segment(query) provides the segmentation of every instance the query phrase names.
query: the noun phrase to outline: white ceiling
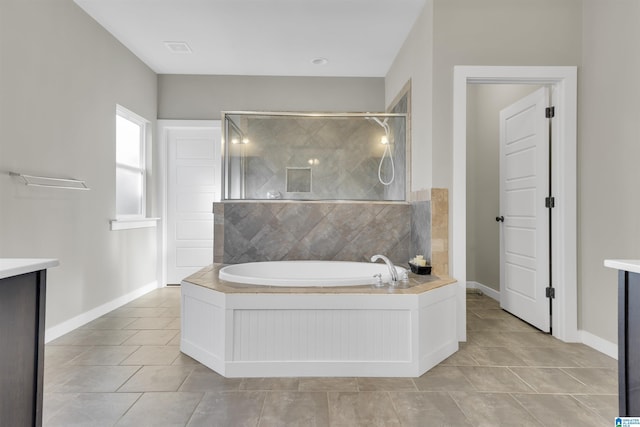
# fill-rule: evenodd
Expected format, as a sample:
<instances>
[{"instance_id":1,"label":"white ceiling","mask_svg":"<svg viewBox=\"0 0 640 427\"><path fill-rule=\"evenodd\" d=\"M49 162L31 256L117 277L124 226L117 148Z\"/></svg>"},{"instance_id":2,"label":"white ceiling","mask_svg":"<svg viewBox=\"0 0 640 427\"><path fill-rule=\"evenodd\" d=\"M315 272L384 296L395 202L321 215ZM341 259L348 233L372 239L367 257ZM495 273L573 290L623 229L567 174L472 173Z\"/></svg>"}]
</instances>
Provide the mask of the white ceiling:
<instances>
[{"instance_id":1,"label":"white ceiling","mask_svg":"<svg viewBox=\"0 0 640 427\"><path fill-rule=\"evenodd\" d=\"M423 7L426 0L76 0L74 1L158 74L272 75L287 76L360 76L381 77L385 75ZM186 41L192 50L191 54L172 54L165 45L167 41ZM317 57L328 58L328 64L316 66L310 62Z\"/></svg>"}]
</instances>

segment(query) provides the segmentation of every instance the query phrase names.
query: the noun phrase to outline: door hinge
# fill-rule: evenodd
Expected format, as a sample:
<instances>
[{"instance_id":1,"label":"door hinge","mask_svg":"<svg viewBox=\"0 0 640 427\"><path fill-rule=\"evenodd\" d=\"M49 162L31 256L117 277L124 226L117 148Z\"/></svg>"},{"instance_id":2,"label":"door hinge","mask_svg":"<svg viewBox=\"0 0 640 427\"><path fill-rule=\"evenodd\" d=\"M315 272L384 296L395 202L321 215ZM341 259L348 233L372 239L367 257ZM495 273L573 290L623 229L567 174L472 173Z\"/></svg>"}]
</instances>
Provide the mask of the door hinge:
<instances>
[{"instance_id":1,"label":"door hinge","mask_svg":"<svg viewBox=\"0 0 640 427\"><path fill-rule=\"evenodd\" d=\"M546 298L549 298L554 299L555 297L555 288L551 287L546 287L545 290Z\"/></svg>"},{"instance_id":2,"label":"door hinge","mask_svg":"<svg viewBox=\"0 0 640 427\"><path fill-rule=\"evenodd\" d=\"M552 106L550 107L545 108L545 118L551 118L555 117L555 107Z\"/></svg>"},{"instance_id":3,"label":"door hinge","mask_svg":"<svg viewBox=\"0 0 640 427\"><path fill-rule=\"evenodd\" d=\"M545 200L545 207L548 208L554 208L555 206L555 198L553 197L546 197Z\"/></svg>"}]
</instances>

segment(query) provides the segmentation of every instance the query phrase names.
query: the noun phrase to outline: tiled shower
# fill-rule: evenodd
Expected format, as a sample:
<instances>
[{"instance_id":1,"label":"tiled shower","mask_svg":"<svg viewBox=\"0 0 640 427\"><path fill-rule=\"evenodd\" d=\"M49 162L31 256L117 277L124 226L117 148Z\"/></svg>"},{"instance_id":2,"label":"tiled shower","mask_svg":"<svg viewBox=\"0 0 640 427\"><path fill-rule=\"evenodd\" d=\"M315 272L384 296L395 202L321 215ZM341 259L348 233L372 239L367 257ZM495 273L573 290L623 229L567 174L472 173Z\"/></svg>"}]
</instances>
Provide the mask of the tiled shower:
<instances>
[{"instance_id":1,"label":"tiled shower","mask_svg":"<svg viewBox=\"0 0 640 427\"><path fill-rule=\"evenodd\" d=\"M446 190L438 189L409 193L410 144L406 139L408 128L408 99L405 95L395 105L389 114L346 114L265 113L225 112L225 201L214 204L214 262L227 263L285 260L319 260L368 261L373 254L386 254L394 263L405 265L410 258L419 254L432 261L434 274L448 274L448 199ZM393 165L380 142L386 132Z\"/></svg>"},{"instance_id":2,"label":"tiled shower","mask_svg":"<svg viewBox=\"0 0 640 427\"><path fill-rule=\"evenodd\" d=\"M405 149L406 117L402 115L371 116L346 114L333 116L293 115L282 113L225 113L226 135L226 199L235 200L243 199L340 200L405 201L406 157ZM388 146L392 156L385 155L386 146L380 140L388 133ZM382 127L382 123L388 126L388 132Z\"/></svg>"}]
</instances>

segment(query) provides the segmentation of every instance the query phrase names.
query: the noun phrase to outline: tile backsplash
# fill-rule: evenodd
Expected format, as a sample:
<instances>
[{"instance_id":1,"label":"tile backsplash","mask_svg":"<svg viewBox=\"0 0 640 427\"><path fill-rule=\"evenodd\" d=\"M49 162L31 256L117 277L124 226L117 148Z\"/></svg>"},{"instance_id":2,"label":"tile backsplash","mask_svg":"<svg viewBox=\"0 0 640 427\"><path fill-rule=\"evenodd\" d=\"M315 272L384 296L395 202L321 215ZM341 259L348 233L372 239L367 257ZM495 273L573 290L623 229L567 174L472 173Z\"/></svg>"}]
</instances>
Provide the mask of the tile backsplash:
<instances>
[{"instance_id":1,"label":"tile backsplash","mask_svg":"<svg viewBox=\"0 0 640 427\"><path fill-rule=\"evenodd\" d=\"M385 254L395 263L406 266L408 259L418 254L424 255L431 263L434 275L449 275L448 215L449 211L448 189L434 189L416 194L411 203L359 202L247 201L227 201L214 204L214 262L229 264L247 262L283 260L321 260L368 261L373 254Z\"/></svg>"},{"instance_id":2,"label":"tile backsplash","mask_svg":"<svg viewBox=\"0 0 640 427\"><path fill-rule=\"evenodd\" d=\"M227 202L214 203L214 262L237 263L258 261L307 259L318 260L368 261L373 254L385 254L395 263L405 266L409 258L419 251L427 256L430 251L430 223L429 202L404 203L308 202Z\"/></svg>"}]
</instances>

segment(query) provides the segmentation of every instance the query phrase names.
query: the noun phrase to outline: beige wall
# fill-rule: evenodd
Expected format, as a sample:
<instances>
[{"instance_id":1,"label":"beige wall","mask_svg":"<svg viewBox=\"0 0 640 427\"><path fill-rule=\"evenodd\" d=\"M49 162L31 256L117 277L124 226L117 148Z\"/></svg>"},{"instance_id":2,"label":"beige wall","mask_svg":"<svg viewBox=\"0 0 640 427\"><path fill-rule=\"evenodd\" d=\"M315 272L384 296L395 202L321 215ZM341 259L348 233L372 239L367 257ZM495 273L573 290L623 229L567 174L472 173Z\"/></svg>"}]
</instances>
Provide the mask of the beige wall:
<instances>
[{"instance_id":1,"label":"beige wall","mask_svg":"<svg viewBox=\"0 0 640 427\"><path fill-rule=\"evenodd\" d=\"M499 111L540 87L534 85L474 84L468 86L467 93L467 246L467 280L476 282L500 291L499 252L499 225L494 218L499 215L499 168L500 164L499 153Z\"/></svg>"},{"instance_id":2,"label":"beige wall","mask_svg":"<svg viewBox=\"0 0 640 427\"><path fill-rule=\"evenodd\" d=\"M430 189L432 185L432 108L433 22L433 0L426 0L425 6L396 57L385 78L385 103L388 108L404 87L407 82L411 81L411 135L412 147L411 188L407 190L417 191L423 189Z\"/></svg>"},{"instance_id":3,"label":"beige wall","mask_svg":"<svg viewBox=\"0 0 640 427\"><path fill-rule=\"evenodd\" d=\"M439 160L433 162L432 178L434 187L452 188L452 152L453 66L461 65L579 65L581 56L581 0L434 0L433 73L433 105L437 106L433 111L433 158Z\"/></svg>"},{"instance_id":4,"label":"beige wall","mask_svg":"<svg viewBox=\"0 0 640 427\"><path fill-rule=\"evenodd\" d=\"M48 278L46 327L50 328L153 282L156 277L156 229L109 232L109 220L115 216L115 108L118 103L155 122L157 76L70 0L3 0L0 4L0 112L2 135L0 139L0 243L0 257L38 257L59 258L60 266L50 270ZM26 187L6 175L6 170L38 175L84 179L92 189L87 192Z\"/></svg>"},{"instance_id":5,"label":"beige wall","mask_svg":"<svg viewBox=\"0 0 640 427\"><path fill-rule=\"evenodd\" d=\"M582 4L581 0L447 0L429 0L385 77L387 105L409 79L412 83L412 191L428 188L452 188L453 67L457 65L580 65L581 55ZM495 271L477 274L477 266L489 265L490 261L468 256L473 276L467 278L497 286ZM475 242L485 240L474 234L471 244L476 248ZM492 228L481 227L484 233ZM496 245L494 236L492 246Z\"/></svg>"},{"instance_id":6,"label":"beige wall","mask_svg":"<svg viewBox=\"0 0 640 427\"><path fill-rule=\"evenodd\" d=\"M433 0L433 16L428 19L423 16L417 21L422 28L414 29L387 76L387 103L398 85L408 77L432 79L431 89L412 92L413 97L433 104L432 113L414 110L413 122L425 121L432 124L431 138L414 138L414 151L431 152L430 158L413 157L413 161L425 168L424 175L414 176L422 185L451 188L452 142L452 74L454 65L579 65L578 170L578 265L579 329L610 342L617 342L616 309L616 274L601 265L605 258L640 258L640 201L636 196L640 173L637 162L640 157L640 127L638 123L640 87L640 46L637 42L640 37L640 3L635 0L481 0ZM433 66L412 67L408 58L421 55L424 61L433 60Z\"/></svg>"},{"instance_id":7,"label":"beige wall","mask_svg":"<svg viewBox=\"0 0 640 427\"><path fill-rule=\"evenodd\" d=\"M292 77L246 76L180 75L160 75L158 79L158 119L220 119L220 111L299 111L338 112L384 112L384 78L334 77Z\"/></svg>"},{"instance_id":8,"label":"beige wall","mask_svg":"<svg viewBox=\"0 0 640 427\"><path fill-rule=\"evenodd\" d=\"M640 73L640 2L633 0L585 0L584 5L583 44L583 61L579 76L579 93L578 196L579 324L581 328L597 336L613 342L617 342L617 280L615 271L603 267L603 260L611 258L640 258L640 199L639 195L640 171L638 164L640 157L640 84L638 77Z\"/></svg>"}]
</instances>

